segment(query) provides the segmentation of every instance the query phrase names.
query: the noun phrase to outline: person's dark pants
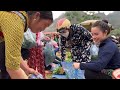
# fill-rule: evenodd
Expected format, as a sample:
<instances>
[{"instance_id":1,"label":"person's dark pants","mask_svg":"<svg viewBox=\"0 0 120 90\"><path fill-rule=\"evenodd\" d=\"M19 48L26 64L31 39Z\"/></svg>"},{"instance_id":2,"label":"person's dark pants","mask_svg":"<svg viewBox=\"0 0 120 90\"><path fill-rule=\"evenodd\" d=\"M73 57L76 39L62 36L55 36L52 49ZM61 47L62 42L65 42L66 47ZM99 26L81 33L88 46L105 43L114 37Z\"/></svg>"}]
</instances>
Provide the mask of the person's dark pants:
<instances>
[{"instance_id":1,"label":"person's dark pants","mask_svg":"<svg viewBox=\"0 0 120 90\"><path fill-rule=\"evenodd\" d=\"M23 60L27 60L30 56L30 53L29 49L23 48L21 48L21 53Z\"/></svg>"},{"instance_id":2,"label":"person's dark pants","mask_svg":"<svg viewBox=\"0 0 120 90\"><path fill-rule=\"evenodd\" d=\"M7 71L5 70L1 70L0 75L0 79L10 79L10 77Z\"/></svg>"},{"instance_id":3,"label":"person's dark pants","mask_svg":"<svg viewBox=\"0 0 120 90\"><path fill-rule=\"evenodd\" d=\"M10 77L7 71L6 72L5 61L5 42L1 42L0 45L0 71L1 69L0 74L0 79L10 79Z\"/></svg>"},{"instance_id":4,"label":"person's dark pants","mask_svg":"<svg viewBox=\"0 0 120 90\"><path fill-rule=\"evenodd\" d=\"M100 72L97 72L89 70L85 70L85 78L88 79L112 79L112 77Z\"/></svg>"}]
</instances>

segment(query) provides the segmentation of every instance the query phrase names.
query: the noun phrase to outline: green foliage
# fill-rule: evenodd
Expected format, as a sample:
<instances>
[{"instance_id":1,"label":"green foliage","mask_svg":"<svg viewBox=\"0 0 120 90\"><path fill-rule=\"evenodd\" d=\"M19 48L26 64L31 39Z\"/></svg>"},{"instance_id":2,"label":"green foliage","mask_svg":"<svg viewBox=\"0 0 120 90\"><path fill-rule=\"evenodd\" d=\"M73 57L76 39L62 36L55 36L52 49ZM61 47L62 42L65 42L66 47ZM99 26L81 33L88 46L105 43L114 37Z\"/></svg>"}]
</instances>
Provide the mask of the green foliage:
<instances>
[{"instance_id":1,"label":"green foliage","mask_svg":"<svg viewBox=\"0 0 120 90\"><path fill-rule=\"evenodd\" d=\"M60 66L58 67L54 70L53 69L53 74L63 74L64 72L63 68Z\"/></svg>"},{"instance_id":2,"label":"green foliage","mask_svg":"<svg viewBox=\"0 0 120 90\"><path fill-rule=\"evenodd\" d=\"M93 19L93 20L96 20L96 19L104 19L102 18L103 15L105 17L103 13L95 14L94 12L89 12L89 14L85 13L81 11L68 11L65 14L66 17L71 21L72 24L74 23L75 24L75 23L77 24L81 22L86 21L86 20L92 20ZM111 24L114 25L115 23L117 25L120 23L118 21L120 20L118 18L114 20L111 20L112 19L112 16L111 15L108 15L110 17L108 18ZM120 36L120 28L119 29L115 29L115 30L111 31L110 35ZM116 16L115 15L119 14L120 15L120 12L116 12L112 14L115 16L114 19ZM111 22L114 22L114 23L111 23ZM117 23L117 24L116 23Z\"/></svg>"},{"instance_id":3,"label":"green foliage","mask_svg":"<svg viewBox=\"0 0 120 90\"><path fill-rule=\"evenodd\" d=\"M49 31L53 32L56 31L56 22L61 18L65 18L65 17L69 19L70 20L72 24L76 24L74 23L78 24L82 22L82 21L94 19L98 19L102 20L103 19L107 19L108 20L110 24L113 24L111 25L115 28L119 28L120 26L120 22L119 24L120 20L119 18L120 16L120 11L113 11L115 12L107 15L105 15L105 14L98 11L99 12L95 14L95 13L90 11L85 11L88 13L89 12L89 14L84 13L86 12L80 11L68 11L66 12L64 13L66 14L63 14L54 20L53 24L49 25L51 26L45 29L47 30L44 31Z\"/></svg>"},{"instance_id":4,"label":"green foliage","mask_svg":"<svg viewBox=\"0 0 120 90\"><path fill-rule=\"evenodd\" d=\"M111 31L110 35L120 36L120 28L118 29L114 29L116 30Z\"/></svg>"},{"instance_id":5,"label":"green foliage","mask_svg":"<svg viewBox=\"0 0 120 90\"><path fill-rule=\"evenodd\" d=\"M99 16L95 16L95 13L94 12L90 12L90 15L81 11L69 11L65 13L65 16L70 20L72 24L75 23L77 24L86 20L97 19L101 18Z\"/></svg>"},{"instance_id":6,"label":"green foliage","mask_svg":"<svg viewBox=\"0 0 120 90\"><path fill-rule=\"evenodd\" d=\"M72 60L71 52L67 51L66 54L67 57L65 61L67 62L71 62Z\"/></svg>"}]
</instances>

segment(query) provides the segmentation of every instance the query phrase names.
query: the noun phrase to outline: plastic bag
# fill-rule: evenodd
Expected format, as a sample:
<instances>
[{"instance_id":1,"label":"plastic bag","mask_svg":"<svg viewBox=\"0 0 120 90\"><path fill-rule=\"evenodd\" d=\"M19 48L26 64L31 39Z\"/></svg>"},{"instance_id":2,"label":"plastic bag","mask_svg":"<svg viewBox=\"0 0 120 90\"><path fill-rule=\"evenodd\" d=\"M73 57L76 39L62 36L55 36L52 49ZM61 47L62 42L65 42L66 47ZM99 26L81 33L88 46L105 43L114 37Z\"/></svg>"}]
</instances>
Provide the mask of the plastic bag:
<instances>
[{"instance_id":1,"label":"plastic bag","mask_svg":"<svg viewBox=\"0 0 120 90\"><path fill-rule=\"evenodd\" d=\"M54 49L53 45L49 42L47 42L44 49L45 61L45 65L47 66L51 64L55 59L56 58Z\"/></svg>"},{"instance_id":2,"label":"plastic bag","mask_svg":"<svg viewBox=\"0 0 120 90\"><path fill-rule=\"evenodd\" d=\"M65 76L67 75L52 75L52 79L69 79Z\"/></svg>"},{"instance_id":3,"label":"plastic bag","mask_svg":"<svg viewBox=\"0 0 120 90\"><path fill-rule=\"evenodd\" d=\"M42 74L37 75L33 74L30 74L28 78L31 79L44 79Z\"/></svg>"},{"instance_id":4,"label":"plastic bag","mask_svg":"<svg viewBox=\"0 0 120 90\"><path fill-rule=\"evenodd\" d=\"M73 62L61 62L63 68L66 74L68 79L85 79L84 72L86 71L79 69L75 69L73 66Z\"/></svg>"},{"instance_id":5,"label":"plastic bag","mask_svg":"<svg viewBox=\"0 0 120 90\"><path fill-rule=\"evenodd\" d=\"M90 48L91 60L96 60L98 56L99 48L95 45L97 44L92 44L91 48Z\"/></svg>"},{"instance_id":6,"label":"plastic bag","mask_svg":"<svg viewBox=\"0 0 120 90\"><path fill-rule=\"evenodd\" d=\"M36 40L36 33L33 33L29 28L24 34L23 42L22 47L23 48L29 49L37 45Z\"/></svg>"}]
</instances>

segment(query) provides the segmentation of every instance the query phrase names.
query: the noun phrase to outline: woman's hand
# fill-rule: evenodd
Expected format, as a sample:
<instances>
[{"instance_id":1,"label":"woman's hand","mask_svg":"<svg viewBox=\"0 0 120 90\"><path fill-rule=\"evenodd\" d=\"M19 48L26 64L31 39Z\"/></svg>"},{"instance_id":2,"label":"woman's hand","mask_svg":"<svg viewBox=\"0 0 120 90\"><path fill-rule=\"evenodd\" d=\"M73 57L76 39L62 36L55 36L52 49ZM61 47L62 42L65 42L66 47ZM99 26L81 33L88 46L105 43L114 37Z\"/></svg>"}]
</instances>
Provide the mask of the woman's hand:
<instances>
[{"instance_id":1,"label":"woman's hand","mask_svg":"<svg viewBox=\"0 0 120 90\"><path fill-rule=\"evenodd\" d=\"M29 67L27 63L27 62L22 59L21 62L21 67L25 72L27 75L32 74L38 75L40 73L36 70L34 70L34 69Z\"/></svg>"},{"instance_id":2,"label":"woman's hand","mask_svg":"<svg viewBox=\"0 0 120 90\"><path fill-rule=\"evenodd\" d=\"M80 67L80 63L75 62L74 61L73 66L75 69L79 69Z\"/></svg>"},{"instance_id":3,"label":"woman's hand","mask_svg":"<svg viewBox=\"0 0 120 90\"><path fill-rule=\"evenodd\" d=\"M32 68L28 68L28 70L26 72L27 75L31 74L35 74L36 75L41 74L36 70L35 70Z\"/></svg>"}]
</instances>

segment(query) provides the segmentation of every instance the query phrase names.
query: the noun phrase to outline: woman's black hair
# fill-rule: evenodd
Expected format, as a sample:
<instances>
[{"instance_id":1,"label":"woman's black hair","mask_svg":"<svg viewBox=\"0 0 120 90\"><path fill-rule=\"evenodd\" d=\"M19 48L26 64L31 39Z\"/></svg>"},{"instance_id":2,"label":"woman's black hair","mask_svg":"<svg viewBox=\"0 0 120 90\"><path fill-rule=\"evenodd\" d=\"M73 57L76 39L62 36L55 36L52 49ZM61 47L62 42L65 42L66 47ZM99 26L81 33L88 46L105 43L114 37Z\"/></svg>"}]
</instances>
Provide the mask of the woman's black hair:
<instances>
[{"instance_id":1,"label":"woman's black hair","mask_svg":"<svg viewBox=\"0 0 120 90\"><path fill-rule=\"evenodd\" d=\"M97 21L91 26L94 27L99 27L102 32L106 32L107 30L107 36L110 32L110 28L106 22L102 21Z\"/></svg>"},{"instance_id":2,"label":"woman's black hair","mask_svg":"<svg viewBox=\"0 0 120 90\"><path fill-rule=\"evenodd\" d=\"M44 19L49 19L53 21L53 15L52 11L27 11L28 16L32 16L33 15L37 12L41 13L40 14L40 17Z\"/></svg>"},{"instance_id":3,"label":"woman's black hair","mask_svg":"<svg viewBox=\"0 0 120 90\"><path fill-rule=\"evenodd\" d=\"M108 20L104 19L102 21L108 24Z\"/></svg>"}]
</instances>

